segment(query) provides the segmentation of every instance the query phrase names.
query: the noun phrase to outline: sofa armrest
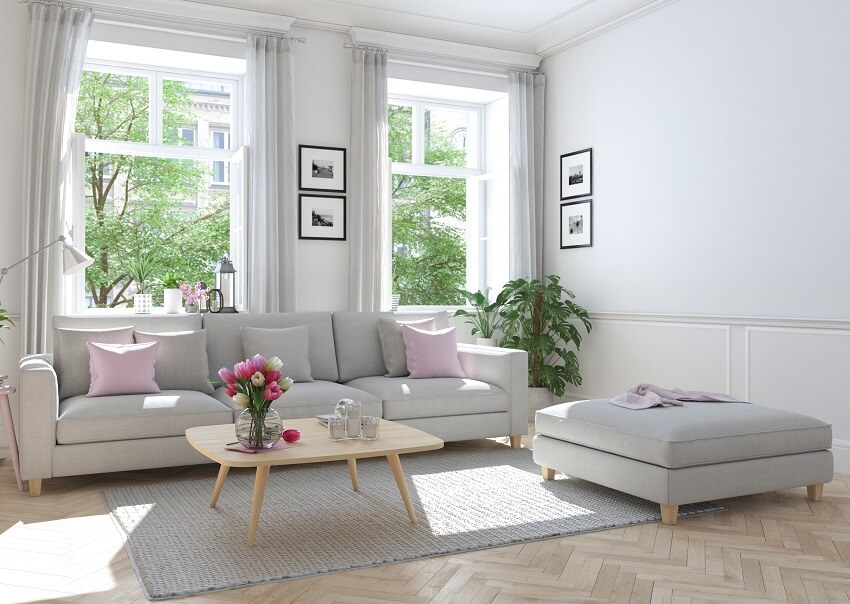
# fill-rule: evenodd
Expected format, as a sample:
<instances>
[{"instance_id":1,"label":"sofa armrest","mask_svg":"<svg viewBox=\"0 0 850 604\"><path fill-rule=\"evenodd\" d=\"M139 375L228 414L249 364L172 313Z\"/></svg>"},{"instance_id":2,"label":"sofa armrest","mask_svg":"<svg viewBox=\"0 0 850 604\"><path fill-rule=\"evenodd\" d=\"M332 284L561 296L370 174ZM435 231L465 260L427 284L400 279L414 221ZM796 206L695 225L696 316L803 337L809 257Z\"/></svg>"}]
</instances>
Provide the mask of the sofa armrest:
<instances>
[{"instance_id":1,"label":"sofa armrest","mask_svg":"<svg viewBox=\"0 0 850 604\"><path fill-rule=\"evenodd\" d=\"M528 360L526 351L468 344L458 344L458 356L462 367L467 377L497 386L507 393L509 400L509 409L511 421L511 435L525 435L528 430Z\"/></svg>"},{"instance_id":2,"label":"sofa armrest","mask_svg":"<svg viewBox=\"0 0 850 604\"><path fill-rule=\"evenodd\" d=\"M51 355L31 355L21 358L19 379L20 425L19 444L22 478L26 480L37 480L52 477L52 456L56 441L56 425L58 417L58 385L56 373L51 363Z\"/></svg>"}]
</instances>

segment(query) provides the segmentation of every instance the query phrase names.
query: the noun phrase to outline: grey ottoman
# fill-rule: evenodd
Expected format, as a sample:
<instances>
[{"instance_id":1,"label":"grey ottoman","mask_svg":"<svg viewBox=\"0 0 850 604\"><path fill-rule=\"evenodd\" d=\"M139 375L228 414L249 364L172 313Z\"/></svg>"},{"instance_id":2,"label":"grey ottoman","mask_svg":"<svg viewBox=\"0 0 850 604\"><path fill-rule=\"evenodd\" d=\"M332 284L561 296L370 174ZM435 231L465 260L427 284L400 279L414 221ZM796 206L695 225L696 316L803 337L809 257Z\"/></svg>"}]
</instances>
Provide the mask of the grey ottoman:
<instances>
[{"instance_id":1,"label":"grey ottoman","mask_svg":"<svg viewBox=\"0 0 850 604\"><path fill-rule=\"evenodd\" d=\"M676 524L678 505L713 499L719 499L807 485L809 500L821 500L823 484L832 480L833 469L831 425L808 416L746 403L688 402L680 406L632 410L613 405L606 398L560 404L536 411L532 458L541 466L544 479L552 480L557 471L660 503L663 524Z\"/></svg>"}]
</instances>

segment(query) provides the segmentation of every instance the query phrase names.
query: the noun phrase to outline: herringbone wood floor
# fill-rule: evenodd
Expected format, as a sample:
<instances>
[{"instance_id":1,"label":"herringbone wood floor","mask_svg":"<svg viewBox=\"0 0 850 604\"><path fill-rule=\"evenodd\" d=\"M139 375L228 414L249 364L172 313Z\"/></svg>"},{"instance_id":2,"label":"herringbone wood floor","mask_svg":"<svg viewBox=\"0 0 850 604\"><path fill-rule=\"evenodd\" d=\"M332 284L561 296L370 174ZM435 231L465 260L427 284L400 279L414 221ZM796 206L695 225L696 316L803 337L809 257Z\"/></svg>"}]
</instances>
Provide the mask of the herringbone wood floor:
<instances>
[{"instance_id":1,"label":"herringbone wood floor","mask_svg":"<svg viewBox=\"0 0 850 604\"><path fill-rule=\"evenodd\" d=\"M527 602L641 602L677 604L719 602L850 602L850 476L838 476L825 487L823 502L807 502L805 488L725 500L728 511L680 521L675 527L650 524L294 581L289 581L177 600L195 604L224 602L348 604L452 602L473 604ZM17 490L9 461L0 470L0 602L141 603L145 601L117 532L106 515L99 492L107 487L140 483L216 476L215 465L46 480L41 498L31 498ZM448 446L506 446L492 440Z\"/></svg>"}]
</instances>

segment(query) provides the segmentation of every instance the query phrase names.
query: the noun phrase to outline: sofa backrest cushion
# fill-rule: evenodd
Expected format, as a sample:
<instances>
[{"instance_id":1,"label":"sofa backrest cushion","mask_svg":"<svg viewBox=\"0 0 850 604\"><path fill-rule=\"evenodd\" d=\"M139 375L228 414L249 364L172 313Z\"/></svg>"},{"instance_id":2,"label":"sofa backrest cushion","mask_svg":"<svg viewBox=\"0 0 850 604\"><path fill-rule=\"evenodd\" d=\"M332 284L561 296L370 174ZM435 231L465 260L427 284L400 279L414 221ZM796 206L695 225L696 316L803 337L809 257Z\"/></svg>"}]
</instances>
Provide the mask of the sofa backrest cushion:
<instances>
[{"instance_id":1,"label":"sofa backrest cushion","mask_svg":"<svg viewBox=\"0 0 850 604\"><path fill-rule=\"evenodd\" d=\"M309 353L309 326L302 325L288 328L271 329L242 326L241 331L243 346L243 357L248 358L258 353L267 359L276 355L283 363L282 376L291 378L295 382L313 382Z\"/></svg>"},{"instance_id":2,"label":"sofa backrest cushion","mask_svg":"<svg viewBox=\"0 0 850 604\"><path fill-rule=\"evenodd\" d=\"M210 394L214 392L208 373L209 362L208 360L206 331L202 329L197 331L155 333L135 331L134 338L137 343L152 342L159 342L155 366L155 379L161 390L190 390Z\"/></svg>"},{"instance_id":3,"label":"sofa backrest cushion","mask_svg":"<svg viewBox=\"0 0 850 604\"><path fill-rule=\"evenodd\" d=\"M54 359L53 364L57 374L60 399L87 393L90 385L89 356L86 341L109 343L133 343L133 328L149 332L188 331L202 329L200 314L150 315L112 315L108 316L93 314L88 316L75 316L57 315L53 317L54 335ZM114 337L106 335L103 330L123 328L122 335ZM91 331L98 331L93 336Z\"/></svg>"},{"instance_id":4,"label":"sofa backrest cushion","mask_svg":"<svg viewBox=\"0 0 850 604\"><path fill-rule=\"evenodd\" d=\"M404 321L433 318L437 330L449 327L448 316L445 311L434 313L353 312L333 312L333 332L336 345L337 363L339 370L339 381L343 383L358 378L372 376L381 376L387 373L382 353L378 329L378 321L381 317Z\"/></svg>"},{"instance_id":5,"label":"sofa backrest cushion","mask_svg":"<svg viewBox=\"0 0 850 604\"><path fill-rule=\"evenodd\" d=\"M308 327L310 370L313 380L337 381L339 377L337 367L331 312L296 312L294 313L261 314L241 313L237 314L219 313L204 313L203 324L207 331L210 375L216 380L218 371L223 367L231 368L235 363L245 359L241 328L248 327L271 329L289 328L304 325Z\"/></svg>"}]
</instances>

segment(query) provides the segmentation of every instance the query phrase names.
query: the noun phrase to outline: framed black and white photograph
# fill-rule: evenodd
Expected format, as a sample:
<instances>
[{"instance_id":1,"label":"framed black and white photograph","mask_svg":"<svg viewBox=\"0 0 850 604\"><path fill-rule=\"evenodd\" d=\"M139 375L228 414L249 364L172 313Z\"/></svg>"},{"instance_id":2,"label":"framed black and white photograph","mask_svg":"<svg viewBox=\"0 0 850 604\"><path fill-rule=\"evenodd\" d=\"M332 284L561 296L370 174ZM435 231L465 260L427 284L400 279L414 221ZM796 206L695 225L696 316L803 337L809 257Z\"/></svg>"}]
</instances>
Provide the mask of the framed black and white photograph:
<instances>
[{"instance_id":1,"label":"framed black and white photograph","mask_svg":"<svg viewBox=\"0 0 850 604\"><path fill-rule=\"evenodd\" d=\"M588 148L583 150L565 154L560 156L560 174L561 178L560 193L560 199L565 200L592 195L592 149Z\"/></svg>"},{"instance_id":2,"label":"framed black and white photograph","mask_svg":"<svg viewBox=\"0 0 850 604\"><path fill-rule=\"evenodd\" d=\"M329 147L299 145L299 189L306 191L320 191L344 193L346 189L346 149Z\"/></svg>"},{"instance_id":3,"label":"framed black and white photograph","mask_svg":"<svg viewBox=\"0 0 850 604\"><path fill-rule=\"evenodd\" d=\"M345 197L314 195L299 195L299 239L346 240L346 234Z\"/></svg>"},{"instance_id":4,"label":"framed black and white photograph","mask_svg":"<svg viewBox=\"0 0 850 604\"><path fill-rule=\"evenodd\" d=\"M563 249L592 246L592 200L588 199L583 201L561 204L560 231L560 248Z\"/></svg>"}]
</instances>

